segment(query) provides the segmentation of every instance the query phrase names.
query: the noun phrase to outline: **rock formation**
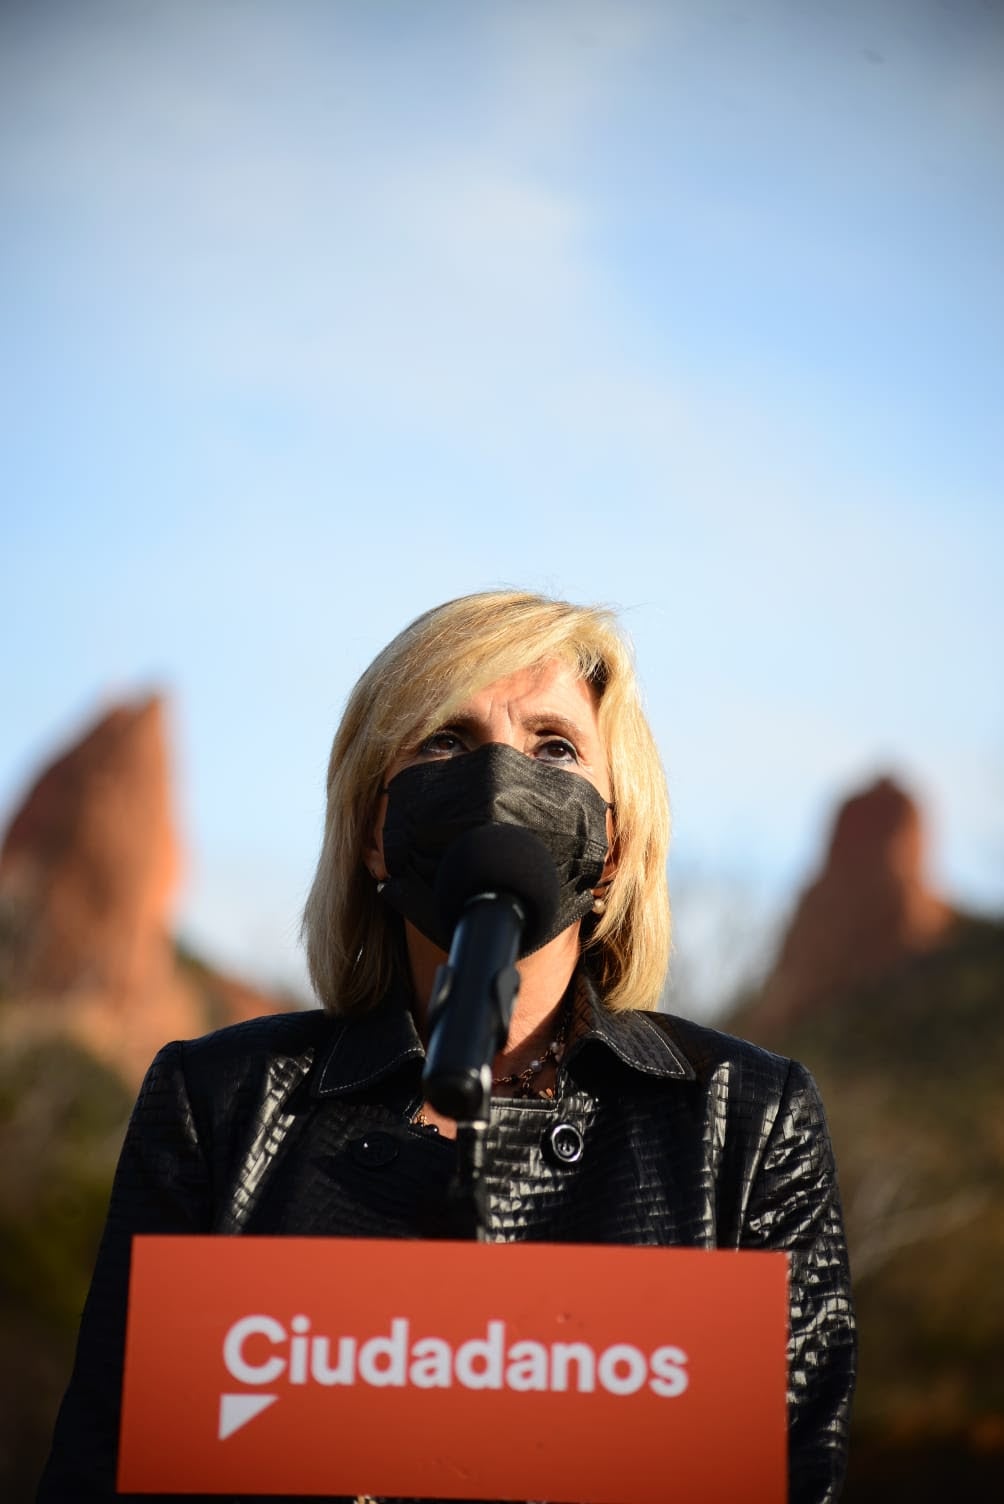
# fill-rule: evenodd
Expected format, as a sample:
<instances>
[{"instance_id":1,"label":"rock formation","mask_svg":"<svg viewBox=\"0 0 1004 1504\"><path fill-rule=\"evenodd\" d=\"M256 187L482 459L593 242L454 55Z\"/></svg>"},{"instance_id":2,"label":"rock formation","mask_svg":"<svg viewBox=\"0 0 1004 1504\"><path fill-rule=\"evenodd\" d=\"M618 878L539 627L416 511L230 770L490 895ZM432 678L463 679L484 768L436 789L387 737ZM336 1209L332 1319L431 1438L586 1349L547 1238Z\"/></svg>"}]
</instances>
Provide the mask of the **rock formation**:
<instances>
[{"instance_id":1,"label":"rock formation","mask_svg":"<svg viewBox=\"0 0 1004 1504\"><path fill-rule=\"evenodd\" d=\"M172 811L170 767L163 701L157 696L112 709L40 775L9 826L0 855L0 1037L68 1033L134 1084L157 1047L169 1038L197 1035L212 1026L276 1008L277 1001L207 969L178 966L169 924L180 859Z\"/></svg>"},{"instance_id":2,"label":"rock formation","mask_svg":"<svg viewBox=\"0 0 1004 1504\"><path fill-rule=\"evenodd\" d=\"M760 1034L775 1032L807 1010L854 987L887 974L909 958L947 943L955 924L956 913L930 890L925 873L926 842L920 810L914 801L890 778L885 778L846 801L837 814L822 873L801 896L775 966L754 1008Z\"/></svg>"},{"instance_id":3,"label":"rock formation","mask_svg":"<svg viewBox=\"0 0 1004 1504\"><path fill-rule=\"evenodd\" d=\"M0 902L6 914L9 942L6 987L15 993L49 996L97 989L110 998L128 999L160 986L170 965L170 947L165 925L178 871L178 857L170 806L170 785L162 700L154 697L134 705L116 707L42 773L11 823L0 854Z\"/></svg>"}]
</instances>

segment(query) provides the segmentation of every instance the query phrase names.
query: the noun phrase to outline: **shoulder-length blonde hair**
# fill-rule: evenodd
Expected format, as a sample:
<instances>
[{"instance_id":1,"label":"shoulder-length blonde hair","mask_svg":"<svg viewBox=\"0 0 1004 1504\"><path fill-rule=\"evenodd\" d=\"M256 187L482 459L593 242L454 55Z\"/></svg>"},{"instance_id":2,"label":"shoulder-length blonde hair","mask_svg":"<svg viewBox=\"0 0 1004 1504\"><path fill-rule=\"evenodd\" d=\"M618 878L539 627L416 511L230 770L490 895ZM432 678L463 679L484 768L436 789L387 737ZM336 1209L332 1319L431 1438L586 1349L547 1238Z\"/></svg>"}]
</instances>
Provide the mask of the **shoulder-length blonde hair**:
<instances>
[{"instance_id":1,"label":"shoulder-length blonde hair","mask_svg":"<svg viewBox=\"0 0 1004 1504\"><path fill-rule=\"evenodd\" d=\"M326 1009L339 1014L374 1003L384 994L401 954L400 921L379 898L361 855L370 841L385 772L402 750L421 743L475 694L501 677L557 659L568 664L596 693L599 729L607 755L614 804L616 873L607 894L606 909L586 941L604 1000L609 1009L652 1008L659 998L668 962L670 918L666 874L669 814L665 780L654 740L641 706L630 650L611 612L515 591L491 591L458 598L420 615L381 651L353 688L332 746L328 770L326 822L319 864L305 908L303 930L311 980Z\"/></svg>"}]
</instances>

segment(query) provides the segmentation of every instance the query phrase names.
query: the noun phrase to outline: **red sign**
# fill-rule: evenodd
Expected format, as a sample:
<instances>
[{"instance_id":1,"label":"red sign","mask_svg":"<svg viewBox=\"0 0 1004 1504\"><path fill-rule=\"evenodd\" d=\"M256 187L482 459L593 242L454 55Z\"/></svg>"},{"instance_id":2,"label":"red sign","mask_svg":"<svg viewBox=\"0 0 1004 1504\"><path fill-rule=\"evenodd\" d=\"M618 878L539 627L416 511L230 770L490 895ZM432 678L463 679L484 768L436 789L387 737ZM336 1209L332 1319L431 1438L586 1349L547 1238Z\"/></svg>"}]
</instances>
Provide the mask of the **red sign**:
<instances>
[{"instance_id":1,"label":"red sign","mask_svg":"<svg viewBox=\"0 0 1004 1504\"><path fill-rule=\"evenodd\" d=\"M578 1504L664 1504L668 1497L711 1504L783 1504L786 1499L786 1414L787 1259L784 1254L651 1248L282 1238L141 1237L134 1240L118 1484L122 1492L231 1492L574 1501Z\"/></svg>"}]
</instances>

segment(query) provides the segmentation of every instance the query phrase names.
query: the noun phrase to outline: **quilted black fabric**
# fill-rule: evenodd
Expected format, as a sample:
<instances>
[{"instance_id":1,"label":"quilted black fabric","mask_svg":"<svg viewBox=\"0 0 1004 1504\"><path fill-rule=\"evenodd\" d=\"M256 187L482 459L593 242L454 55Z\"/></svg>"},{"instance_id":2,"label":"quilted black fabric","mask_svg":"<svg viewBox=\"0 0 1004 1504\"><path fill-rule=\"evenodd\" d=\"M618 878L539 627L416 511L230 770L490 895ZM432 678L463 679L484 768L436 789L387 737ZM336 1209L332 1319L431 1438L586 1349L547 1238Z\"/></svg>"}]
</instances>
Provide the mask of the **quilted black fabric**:
<instances>
[{"instance_id":1,"label":"quilted black fabric","mask_svg":"<svg viewBox=\"0 0 1004 1504\"><path fill-rule=\"evenodd\" d=\"M489 1135L489 1236L494 1239L788 1250L790 1255L789 1496L793 1504L828 1504L839 1496L855 1367L855 1332L838 1190L823 1111L811 1075L798 1064L682 1019L648 1013L608 1014L583 980L554 1102L496 1100ZM450 1234L445 1194L455 1160L453 1143L410 1122L421 1098L422 1047L402 998L392 995L371 1012L343 1022L318 1011L265 1018L162 1049L146 1077L127 1133L90 1295L83 1315L77 1358L38 1497L42 1504L115 1499L114 1480L130 1239L139 1232L408 1237ZM551 1129L566 1124L572 1160L554 1152ZM676 1499L668 1471L666 1499Z\"/></svg>"}]
</instances>

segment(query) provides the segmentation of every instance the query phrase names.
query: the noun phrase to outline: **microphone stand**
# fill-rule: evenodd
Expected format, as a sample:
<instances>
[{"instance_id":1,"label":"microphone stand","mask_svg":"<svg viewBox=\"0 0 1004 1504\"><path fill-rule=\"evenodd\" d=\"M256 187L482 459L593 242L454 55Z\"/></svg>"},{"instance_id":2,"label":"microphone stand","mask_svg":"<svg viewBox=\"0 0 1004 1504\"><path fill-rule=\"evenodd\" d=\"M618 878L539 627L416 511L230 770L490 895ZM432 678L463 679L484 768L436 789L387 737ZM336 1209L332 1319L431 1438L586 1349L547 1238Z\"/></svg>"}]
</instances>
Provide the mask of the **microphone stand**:
<instances>
[{"instance_id":1,"label":"microphone stand","mask_svg":"<svg viewBox=\"0 0 1004 1504\"><path fill-rule=\"evenodd\" d=\"M437 970L430 1002L430 1044L422 1081L427 1099L436 1110L457 1121L456 1166L447 1194L447 1235L460 1240L487 1241L487 1194L484 1172L492 1086L491 1062L507 1038L520 978L515 964L526 917L522 904L511 894L492 892L477 895L468 902L455 929L448 961Z\"/></svg>"}]
</instances>

